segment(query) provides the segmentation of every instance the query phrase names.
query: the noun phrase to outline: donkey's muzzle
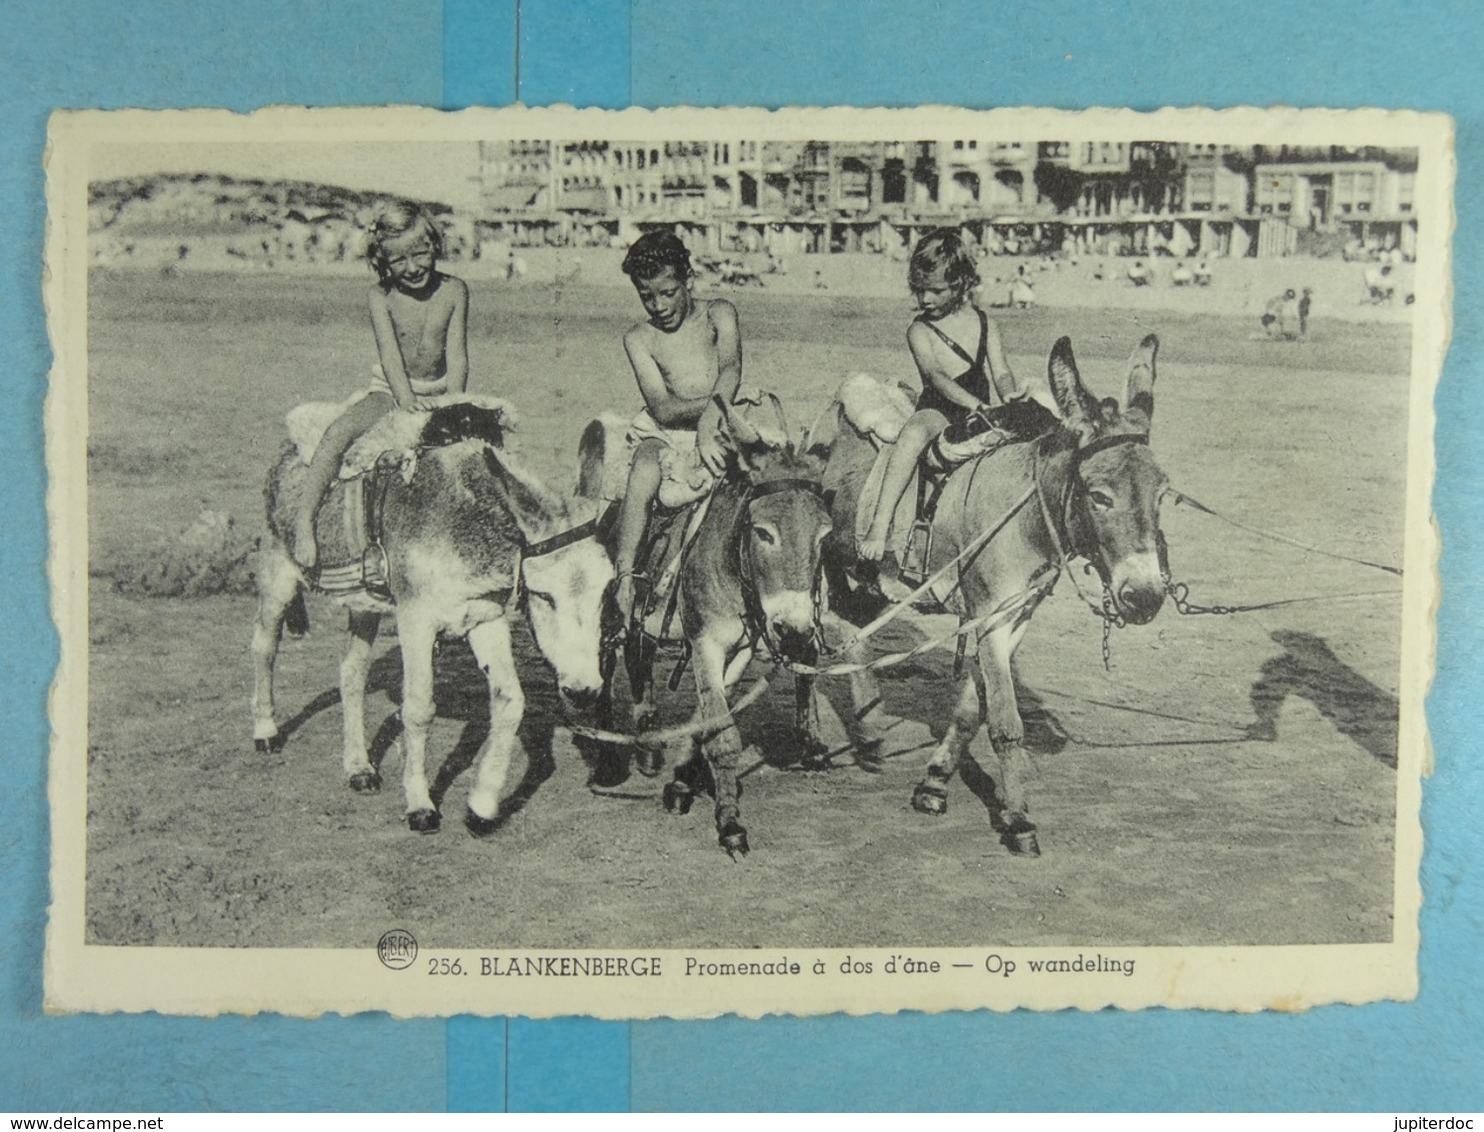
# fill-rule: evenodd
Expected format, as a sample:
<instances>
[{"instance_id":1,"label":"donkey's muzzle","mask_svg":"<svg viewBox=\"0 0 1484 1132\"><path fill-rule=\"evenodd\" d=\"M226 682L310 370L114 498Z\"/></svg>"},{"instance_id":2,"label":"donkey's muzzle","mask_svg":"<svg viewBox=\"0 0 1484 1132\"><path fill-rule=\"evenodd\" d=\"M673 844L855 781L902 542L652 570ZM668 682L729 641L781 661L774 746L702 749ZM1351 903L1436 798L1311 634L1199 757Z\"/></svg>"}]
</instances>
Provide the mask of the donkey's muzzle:
<instances>
[{"instance_id":1,"label":"donkey's muzzle","mask_svg":"<svg viewBox=\"0 0 1484 1132\"><path fill-rule=\"evenodd\" d=\"M800 663L811 663L814 658L814 633L810 630L802 630L792 624L775 621L770 624L770 636L776 651L783 660Z\"/></svg>"},{"instance_id":2,"label":"donkey's muzzle","mask_svg":"<svg viewBox=\"0 0 1484 1132\"><path fill-rule=\"evenodd\" d=\"M1146 588L1126 582L1117 592L1117 602L1120 614L1127 623L1137 625L1146 624L1156 616L1162 606L1165 595L1162 590Z\"/></svg>"}]
</instances>

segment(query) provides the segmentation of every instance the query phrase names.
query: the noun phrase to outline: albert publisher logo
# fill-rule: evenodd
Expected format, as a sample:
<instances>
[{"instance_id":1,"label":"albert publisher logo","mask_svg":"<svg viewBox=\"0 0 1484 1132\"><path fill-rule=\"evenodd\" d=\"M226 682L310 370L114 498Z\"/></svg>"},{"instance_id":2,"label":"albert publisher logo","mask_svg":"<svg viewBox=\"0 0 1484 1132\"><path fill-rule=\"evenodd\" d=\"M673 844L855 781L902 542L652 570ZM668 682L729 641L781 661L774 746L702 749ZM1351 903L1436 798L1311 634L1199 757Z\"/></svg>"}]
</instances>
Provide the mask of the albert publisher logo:
<instances>
[{"instance_id":1,"label":"albert publisher logo","mask_svg":"<svg viewBox=\"0 0 1484 1132\"><path fill-rule=\"evenodd\" d=\"M410 967L417 957L418 947L415 937L406 929L391 929L383 934L377 945L378 958L383 965L392 970L400 970Z\"/></svg>"}]
</instances>

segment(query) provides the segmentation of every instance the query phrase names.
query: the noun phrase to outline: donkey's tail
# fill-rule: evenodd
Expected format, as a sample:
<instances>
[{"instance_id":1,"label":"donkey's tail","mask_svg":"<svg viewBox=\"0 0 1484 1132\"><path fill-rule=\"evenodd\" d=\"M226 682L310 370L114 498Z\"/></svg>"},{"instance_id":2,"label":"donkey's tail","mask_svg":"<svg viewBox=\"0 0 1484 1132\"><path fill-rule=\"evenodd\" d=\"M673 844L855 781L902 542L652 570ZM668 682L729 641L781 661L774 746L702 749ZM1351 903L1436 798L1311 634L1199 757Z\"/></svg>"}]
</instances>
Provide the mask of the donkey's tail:
<instances>
[{"instance_id":1,"label":"donkey's tail","mask_svg":"<svg viewBox=\"0 0 1484 1132\"><path fill-rule=\"evenodd\" d=\"M310 629L309 615L304 596L304 590L301 586L296 592L285 613L284 620L284 629L291 637L300 638L306 635Z\"/></svg>"}]
</instances>

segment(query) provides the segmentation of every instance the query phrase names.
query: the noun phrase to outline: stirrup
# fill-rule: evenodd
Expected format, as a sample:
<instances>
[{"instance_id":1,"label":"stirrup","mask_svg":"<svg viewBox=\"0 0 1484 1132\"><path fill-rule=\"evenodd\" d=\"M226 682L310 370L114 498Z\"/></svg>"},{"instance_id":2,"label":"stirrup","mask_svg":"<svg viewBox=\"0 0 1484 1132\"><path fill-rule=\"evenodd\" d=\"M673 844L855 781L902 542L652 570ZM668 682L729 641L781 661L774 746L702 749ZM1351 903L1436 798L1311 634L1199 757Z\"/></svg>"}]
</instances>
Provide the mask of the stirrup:
<instances>
[{"instance_id":1,"label":"stirrup","mask_svg":"<svg viewBox=\"0 0 1484 1132\"><path fill-rule=\"evenodd\" d=\"M931 524L922 518L913 523L900 561L898 574L902 581L914 588L920 586L928 577L931 558L932 530Z\"/></svg>"},{"instance_id":2,"label":"stirrup","mask_svg":"<svg viewBox=\"0 0 1484 1132\"><path fill-rule=\"evenodd\" d=\"M387 600L391 599L389 562L383 546L378 542L371 542L362 553L361 568L362 582L367 592L374 596Z\"/></svg>"}]
</instances>

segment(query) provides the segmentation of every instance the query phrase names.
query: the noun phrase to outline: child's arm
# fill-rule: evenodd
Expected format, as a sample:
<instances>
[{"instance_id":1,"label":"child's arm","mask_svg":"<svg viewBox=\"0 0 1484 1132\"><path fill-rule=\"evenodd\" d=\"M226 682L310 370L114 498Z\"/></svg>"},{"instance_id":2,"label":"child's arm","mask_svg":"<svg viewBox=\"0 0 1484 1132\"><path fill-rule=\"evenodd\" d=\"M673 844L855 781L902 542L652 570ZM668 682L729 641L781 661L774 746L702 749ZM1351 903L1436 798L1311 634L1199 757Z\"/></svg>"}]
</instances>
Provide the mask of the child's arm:
<instances>
[{"instance_id":1,"label":"child's arm","mask_svg":"<svg viewBox=\"0 0 1484 1132\"><path fill-rule=\"evenodd\" d=\"M385 294L379 286L373 285L370 292L369 310L381 368L398 407L405 410L415 410L417 405L406 370L395 328Z\"/></svg>"},{"instance_id":2,"label":"child's arm","mask_svg":"<svg viewBox=\"0 0 1484 1132\"><path fill-rule=\"evenodd\" d=\"M725 451L718 431L723 414L714 401L717 394L730 403L734 400L741 381L742 353L739 323L735 307L726 300L715 300L710 304L709 314L716 331L716 347L718 363L718 373L712 396L703 409L697 423L697 450L704 465L714 473L720 474L725 461Z\"/></svg>"},{"instance_id":3,"label":"child's arm","mask_svg":"<svg viewBox=\"0 0 1484 1132\"><path fill-rule=\"evenodd\" d=\"M929 385L946 400L970 410L978 409L981 402L956 382L955 375L951 374L941 365L932 348L932 333L925 325L913 321L908 332L908 345L925 387Z\"/></svg>"},{"instance_id":4,"label":"child's arm","mask_svg":"<svg viewBox=\"0 0 1484 1132\"><path fill-rule=\"evenodd\" d=\"M710 394L700 397L686 398L676 396L668 389L659 366L643 339L646 323L632 328L624 337L624 347L649 413L662 428L681 428L694 425L709 401Z\"/></svg>"},{"instance_id":5,"label":"child's arm","mask_svg":"<svg viewBox=\"0 0 1484 1132\"><path fill-rule=\"evenodd\" d=\"M453 307L448 325L445 352L448 392L452 394L463 394L467 389L469 371L467 341L467 330L469 291L464 281L455 277L446 277L453 293Z\"/></svg>"},{"instance_id":6,"label":"child's arm","mask_svg":"<svg viewBox=\"0 0 1484 1132\"><path fill-rule=\"evenodd\" d=\"M692 397L676 395L668 386L658 363L645 340L649 329L647 324L638 324L625 335L624 345L647 409L656 422L663 427L673 429L696 428L705 409L712 405L711 399L716 386L705 394Z\"/></svg>"},{"instance_id":7,"label":"child's arm","mask_svg":"<svg viewBox=\"0 0 1484 1132\"><path fill-rule=\"evenodd\" d=\"M742 350L738 317L735 307L726 300L711 301L709 313L716 332L716 349L718 364L718 374L713 392L720 395L729 402L733 400L739 387L742 369Z\"/></svg>"},{"instance_id":8,"label":"child's arm","mask_svg":"<svg viewBox=\"0 0 1484 1132\"><path fill-rule=\"evenodd\" d=\"M986 352L991 382L1003 399L1009 400L1027 393L1028 389L1020 383L1010 368L1005 356L1001 337L995 320L986 318Z\"/></svg>"}]
</instances>

